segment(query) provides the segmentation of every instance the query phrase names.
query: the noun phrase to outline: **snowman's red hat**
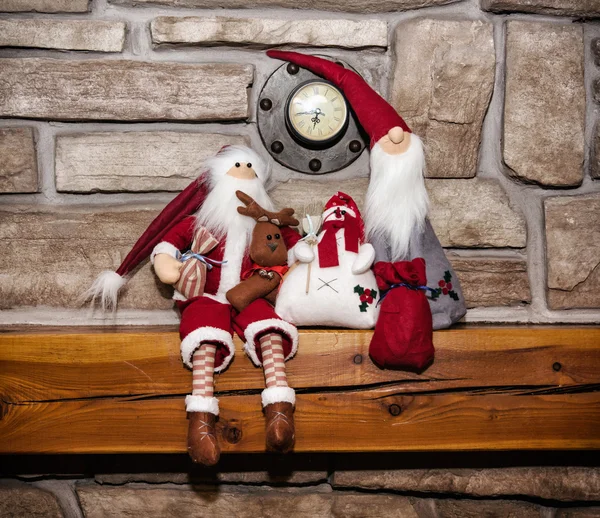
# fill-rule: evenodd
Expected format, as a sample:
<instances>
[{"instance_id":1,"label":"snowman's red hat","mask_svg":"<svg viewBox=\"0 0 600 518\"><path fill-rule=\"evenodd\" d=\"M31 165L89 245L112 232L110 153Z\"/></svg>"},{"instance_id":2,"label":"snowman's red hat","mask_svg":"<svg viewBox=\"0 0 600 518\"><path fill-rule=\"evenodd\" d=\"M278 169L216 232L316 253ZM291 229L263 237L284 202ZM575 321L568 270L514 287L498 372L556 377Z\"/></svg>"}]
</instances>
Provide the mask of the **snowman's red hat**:
<instances>
[{"instance_id":1,"label":"snowman's red hat","mask_svg":"<svg viewBox=\"0 0 600 518\"><path fill-rule=\"evenodd\" d=\"M359 209L356 203L351 196L340 191L339 191L329 199L325 206L324 211L337 207L346 207L352 210L355 214L356 219L358 223L360 231L360 237L361 241L364 241L364 223Z\"/></svg>"},{"instance_id":2,"label":"snowman's red hat","mask_svg":"<svg viewBox=\"0 0 600 518\"><path fill-rule=\"evenodd\" d=\"M273 58L288 61L298 65L330 81L344 93L363 128L370 136L370 149L394 127L400 127L406 132L412 132L407 124L391 105L372 88L367 83L360 75L333 62L314 56L288 51L268 50L267 55Z\"/></svg>"}]
</instances>

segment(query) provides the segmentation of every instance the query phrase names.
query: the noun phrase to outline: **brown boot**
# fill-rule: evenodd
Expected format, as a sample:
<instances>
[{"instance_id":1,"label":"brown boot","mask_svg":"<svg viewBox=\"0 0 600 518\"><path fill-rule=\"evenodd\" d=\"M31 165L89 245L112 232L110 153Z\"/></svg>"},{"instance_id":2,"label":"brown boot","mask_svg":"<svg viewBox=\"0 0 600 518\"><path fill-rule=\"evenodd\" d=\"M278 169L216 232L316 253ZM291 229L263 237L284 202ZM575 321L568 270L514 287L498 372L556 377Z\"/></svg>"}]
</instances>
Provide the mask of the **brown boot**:
<instances>
[{"instance_id":1,"label":"brown boot","mask_svg":"<svg viewBox=\"0 0 600 518\"><path fill-rule=\"evenodd\" d=\"M288 402L278 402L266 405L264 408L266 419L266 445L268 450L277 452L286 453L293 449L295 438L295 429L293 416L294 406Z\"/></svg>"},{"instance_id":2,"label":"brown boot","mask_svg":"<svg viewBox=\"0 0 600 518\"><path fill-rule=\"evenodd\" d=\"M188 430L188 452L193 461L207 466L213 466L219 461L220 455L220 449L217 438L215 429L215 425L217 418L214 414L207 412L188 412L189 425Z\"/></svg>"}]
</instances>

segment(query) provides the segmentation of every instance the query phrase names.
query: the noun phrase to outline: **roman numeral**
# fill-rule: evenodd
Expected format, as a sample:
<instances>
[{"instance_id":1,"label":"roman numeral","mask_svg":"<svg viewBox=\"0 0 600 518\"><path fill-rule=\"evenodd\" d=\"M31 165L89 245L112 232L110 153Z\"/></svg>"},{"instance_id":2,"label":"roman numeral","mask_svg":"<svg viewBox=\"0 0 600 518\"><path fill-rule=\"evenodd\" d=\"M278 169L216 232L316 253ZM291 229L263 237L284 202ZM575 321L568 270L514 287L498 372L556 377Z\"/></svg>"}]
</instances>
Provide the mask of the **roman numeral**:
<instances>
[{"instance_id":1,"label":"roman numeral","mask_svg":"<svg viewBox=\"0 0 600 518\"><path fill-rule=\"evenodd\" d=\"M301 120L298 124L299 127L303 127L305 125L305 121L303 120Z\"/></svg>"},{"instance_id":2,"label":"roman numeral","mask_svg":"<svg viewBox=\"0 0 600 518\"><path fill-rule=\"evenodd\" d=\"M314 94L317 95L319 94L319 88L318 86L314 86L313 89Z\"/></svg>"}]
</instances>

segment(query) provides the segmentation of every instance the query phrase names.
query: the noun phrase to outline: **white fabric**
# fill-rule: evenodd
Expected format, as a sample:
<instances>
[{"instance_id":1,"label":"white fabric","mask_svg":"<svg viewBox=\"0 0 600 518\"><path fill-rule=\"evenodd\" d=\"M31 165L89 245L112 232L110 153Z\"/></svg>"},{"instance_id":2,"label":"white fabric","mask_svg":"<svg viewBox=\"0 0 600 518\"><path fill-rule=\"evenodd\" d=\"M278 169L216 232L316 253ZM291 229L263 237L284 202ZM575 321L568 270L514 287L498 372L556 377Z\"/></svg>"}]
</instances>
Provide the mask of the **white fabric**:
<instances>
[{"instance_id":1,"label":"white fabric","mask_svg":"<svg viewBox=\"0 0 600 518\"><path fill-rule=\"evenodd\" d=\"M197 395L187 395L185 399L186 407L186 412L208 412L216 416L220 415L219 414L219 410L218 399L214 397L208 397Z\"/></svg>"},{"instance_id":2,"label":"white fabric","mask_svg":"<svg viewBox=\"0 0 600 518\"><path fill-rule=\"evenodd\" d=\"M127 279L111 270L106 270L100 273L91 286L82 296L82 302L90 299L93 305L98 298L103 311L110 309L115 312L117 306L118 294L121 289L126 283Z\"/></svg>"},{"instance_id":3,"label":"white fabric","mask_svg":"<svg viewBox=\"0 0 600 518\"><path fill-rule=\"evenodd\" d=\"M276 312L283 319L299 326L320 326L343 327L357 329L369 329L374 327L379 313L376 299L367 307L365 312L360 311L360 295L354 291L356 285L379 292L374 274L370 268L374 259L374 253L371 245L360 245L359 254L345 250L344 229L339 229L336 234L339 265L334 267L320 268L317 247L314 248L314 260L310 263L297 263L285 277L277 297ZM351 273L356 264L363 273L357 274ZM307 279L310 275L308 294L306 293ZM323 240L324 232L319 235L319 241Z\"/></svg>"},{"instance_id":4,"label":"white fabric","mask_svg":"<svg viewBox=\"0 0 600 518\"><path fill-rule=\"evenodd\" d=\"M205 326L197 329L188 334L182 341L180 346L182 359L185 365L192 370L193 364L192 362L194 353L203 341L215 341L221 343L227 347L229 351L228 355L220 366L214 369L215 372L220 372L227 368L227 367L232 360L235 353L235 349L232 337L230 333L221 329L209 326Z\"/></svg>"},{"instance_id":5,"label":"white fabric","mask_svg":"<svg viewBox=\"0 0 600 518\"><path fill-rule=\"evenodd\" d=\"M172 257L177 258L179 251L174 245L166 241L162 241L157 244L154 248L150 256L151 263L154 265L155 256L158 254L166 254Z\"/></svg>"},{"instance_id":6,"label":"white fabric","mask_svg":"<svg viewBox=\"0 0 600 518\"><path fill-rule=\"evenodd\" d=\"M263 408L270 404L284 402L288 402L295 406L295 390L289 387L271 387L266 389L261 393L261 397Z\"/></svg>"},{"instance_id":7,"label":"white fabric","mask_svg":"<svg viewBox=\"0 0 600 518\"><path fill-rule=\"evenodd\" d=\"M254 322L248 325L245 330L244 335L246 342L243 349L257 367L263 365L256 352L255 344L256 336L268 330L273 330L280 331L286 335L292 342L292 347L290 353L284 358L285 362L294 357L298 348L299 337L298 332L295 326L283 320L272 318L274 319L266 319Z\"/></svg>"}]
</instances>

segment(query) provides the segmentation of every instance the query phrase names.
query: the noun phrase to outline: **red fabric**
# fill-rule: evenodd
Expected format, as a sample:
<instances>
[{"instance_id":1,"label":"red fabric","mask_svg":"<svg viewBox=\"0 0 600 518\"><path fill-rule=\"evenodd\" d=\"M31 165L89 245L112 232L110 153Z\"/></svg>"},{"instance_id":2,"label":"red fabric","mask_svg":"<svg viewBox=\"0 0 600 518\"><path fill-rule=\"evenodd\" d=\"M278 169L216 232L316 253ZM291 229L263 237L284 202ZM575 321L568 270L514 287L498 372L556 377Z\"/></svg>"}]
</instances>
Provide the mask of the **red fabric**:
<instances>
[{"instance_id":1,"label":"red fabric","mask_svg":"<svg viewBox=\"0 0 600 518\"><path fill-rule=\"evenodd\" d=\"M289 250L298 243L297 242L301 239L301 235L294 229L290 227L281 227L280 230L286 246L288 250Z\"/></svg>"},{"instance_id":2,"label":"red fabric","mask_svg":"<svg viewBox=\"0 0 600 518\"><path fill-rule=\"evenodd\" d=\"M391 105L369 86L363 78L355 72L330 61L314 56L293 52L270 50L267 55L273 58L292 62L330 81L342 91L356 114L363 128L370 135L370 147L372 148L379 139L388 133L391 128L398 126L407 132L411 131L406 123Z\"/></svg>"},{"instance_id":3,"label":"red fabric","mask_svg":"<svg viewBox=\"0 0 600 518\"><path fill-rule=\"evenodd\" d=\"M263 298L259 298L253 302L234 318L233 325L234 329L241 339L245 341L245 331L250 324L256 323L267 320L282 320L276 313L272 305ZM283 342L284 358L288 357L292 350L292 337L287 333L265 322L260 332L256 334L253 344L248 344L253 346L258 358L262 363L262 356L259 338L268 332L274 332L282 336Z\"/></svg>"},{"instance_id":4,"label":"red fabric","mask_svg":"<svg viewBox=\"0 0 600 518\"><path fill-rule=\"evenodd\" d=\"M210 327L220 329L232 334L232 320L233 310L231 306L227 304L223 304L206 297L196 297L185 301L177 301L177 306L181 314L180 331L180 337L182 341L187 335L196 330L203 327ZM215 368L219 368L223 364L224 360L230 353L229 349L223 344L218 344L215 359Z\"/></svg>"},{"instance_id":5,"label":"red fabric","mask_svg":"<svg viewBox=\"0 0 600 518\"><path fill-rule=\"evenodd\" d=\"M178 195L171 201L151 223L133 247L115 273L122 276L126 275L132 271L144 260L148 257L153 249L164 237L169 231L185 218L196 211L206 197L207 191L204 177L193 181Z\"/></svg>"},{"instance_id":6,"label":"red fabric","mask_svg":"<svg viewBox=\"0 0 600 518\"><path fill-rule=\"evenodd\" d=\"M426 285L426 268L424 259L418 258L411 261L391 262L377 262L374 267L378 285L384 296L369 351L372 360L381 368L395 368L420 371L433 361L434 353L431 310L424 290L411 289L407 287L389 287L402 283L417 287Z\"/></svg>"},{"instance_id":7,"label":"red fabric","mask_svg":"<svg viewBox=\"0 0 600 518\"><path fill-rule=\"evenodd\" d=\"M266 266L261 266L255 263L253 263L251 268L243 272L241 279L245 280L252 276L256 272L262 270L269 271L273 271L279 275L282 279L285 274L289 270L289 266L285 265L273 266L264 267Z\"/></svg>"},{"instance_id":8,"label":"red fabric","mask_svg":"<svg viewBox=\"0 0 600 518\"><path fill-rule=\"evenodd\" d=\"M360 238L361 242L365 240L365 236L364 223L359 209L357 205L351 196L340 191L339 191L333 196L332 196L326 204L324 211L334 207L346 207L352 210L355 214L358 221L360 232Z\"/></svg>"},{"instance_id":9,"label":"red fabric","mask_svg":"<svg viewBox=\"0 0 600 518\"><path fill-rule=\"evenodd\" d=\"M319 261L319 265L323 268L337 266L339 265L336 236L339 229L344 229L345 250L348 251L358 253L360 241L360 228L357 219L346 214L343 220L332 220L326 221L321 228L325 232L322 239L318 245Z\"/></svg>"}]
</instances>

